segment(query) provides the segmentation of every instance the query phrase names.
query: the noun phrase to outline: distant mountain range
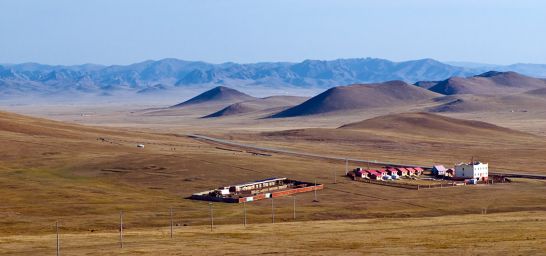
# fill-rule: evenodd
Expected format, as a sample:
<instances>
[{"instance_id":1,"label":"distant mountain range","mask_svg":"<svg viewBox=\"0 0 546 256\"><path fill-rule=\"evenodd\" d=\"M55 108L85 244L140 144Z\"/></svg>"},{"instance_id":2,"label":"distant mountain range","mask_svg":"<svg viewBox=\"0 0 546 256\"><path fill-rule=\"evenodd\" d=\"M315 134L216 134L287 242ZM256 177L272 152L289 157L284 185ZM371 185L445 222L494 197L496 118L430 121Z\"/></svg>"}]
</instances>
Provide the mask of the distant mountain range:
<instances>
[{"instance_id":1,"label":"distant mountain range","mask_svg":"<svg viewBox=\"0 0 546 256\"><path fill-rule=\"evenodd\" d=\"M447 64L431 59L426 59L398 62L374 58L360 58L356 59L339 59L330 61L308 60L298 63L283 62L243 64L232 63L214 64L196 61L187 61L175 59L165 59L157 61L148 61L124 66L120 65L105 66L90 64L70 66L55 66L32 63L0 65L0 98L10 98L33 95L115 95L119 93L127 93L139 95L152 95L171 91L173 89L194 86L204 86L211 87L221 85L233 87L251 87L256 86L270 88L316 88L325 89L335 86L359 83L376 83L393 80L400 80L410 83L421 81L439 81L454 77L468 77L492 70L499 71L515 71L525 75L544 78L546 74L546 65L536 64L517 64L506 66L470 64L458 66Z\"/></svg>"}]
</instances>

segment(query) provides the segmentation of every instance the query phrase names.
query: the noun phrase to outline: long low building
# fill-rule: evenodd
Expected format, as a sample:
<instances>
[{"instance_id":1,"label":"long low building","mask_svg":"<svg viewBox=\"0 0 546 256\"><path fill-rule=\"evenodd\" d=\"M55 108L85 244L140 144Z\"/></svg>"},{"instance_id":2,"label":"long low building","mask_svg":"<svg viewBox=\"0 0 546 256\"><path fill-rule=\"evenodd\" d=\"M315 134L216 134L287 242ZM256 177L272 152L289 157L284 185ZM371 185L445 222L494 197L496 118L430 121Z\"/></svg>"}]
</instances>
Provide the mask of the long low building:
<instances>
[{"instance_id":1,"label":"long low building","mask_svg":"<svg viewBox=\"0 0 546 256\"><path fill-rule=\"evenodd\" d=\"M320 190L324 188L324 184L318 184L307 182L292 180L285 178L270 178L266 179L223 187L217 189L196 193L191 196L190 199L230 203L237 203L248 202L270 198L280 197L305 192L311 192L315 190Z\"/></svg>"}]
</instances>

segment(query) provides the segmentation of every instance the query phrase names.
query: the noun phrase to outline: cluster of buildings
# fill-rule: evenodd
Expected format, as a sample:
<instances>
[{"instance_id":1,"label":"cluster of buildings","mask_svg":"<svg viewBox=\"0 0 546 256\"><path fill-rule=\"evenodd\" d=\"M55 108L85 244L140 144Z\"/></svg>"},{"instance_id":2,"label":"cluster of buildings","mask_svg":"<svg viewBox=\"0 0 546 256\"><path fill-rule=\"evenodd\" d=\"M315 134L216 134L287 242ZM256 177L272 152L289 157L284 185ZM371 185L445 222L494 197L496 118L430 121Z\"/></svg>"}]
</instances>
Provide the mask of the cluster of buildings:
<instances>
[{"instance_id":1,"label":"cluster of buildings","mask_svg":"<svg viewBox=\"0 0 546 256\"><path fill-rule=\"evenodd\" d=\"M325 185L288 179L284 177L282 178L272 178L234 185L222 187L212 190L196 193L191 196L190 199L234 203L240 203L284 196L305 192L309 192L323 189Z\"/></svg>"},{"instance_id":2,"label":"cluster of buildings","mask_svg":"<svg viewBox=\"0 0 546 256\"><path fill-rule=\"evenodd\" d=\"M324 184L319 184L308 182L293 180L284 177L282 178L272 178L234 185L226 186L212 190L196 193L190 196L190 199L234 203L240 203L284 196L300 193L316 191L324 188ZM427 171L427 175L431 174L435 176L455 180L463 180L468 184L476 184L480 182L487 182L488 178L488 164L477 161L472 161L469 163L461 163L454 166L454 168L447 169L442 165L436 165L432 167L432 172ZM387 167L378 169L369 169L357 168L346 174L354 179L385 180L395 180L404 177L416 177L424 174L425 170L420 167Z\"/></svg>"},{"instance_id":3,"label":"cluster of buildings","mask_svg":"<svg viewBox=\"0 0 546 256\"><path fill-rule=\"evenodd\" d=\"M457 180L466 180L470 183L487 182L489 176L488 167L488 163L484 163L477 161L472 161L468 163L460 163L455 165L454 168L447 169L442 165L437 165L433 166L432 173L437 176L451 178Z\"/></svg>"},{"instance_id":4,"label":"cluster of buildings","mask_svg":"<svg viewBox=\"0 0 546 256\"><path fill-rule=\"evenodd\" d=\"M348 176L374 180L384 180L397 179L401 177L408 176L415 176L422 175L424 170L419 167L388 167L384 169L369 169L357 168L352 171L348 173Z\"/></svg>"},{"instance_id":5,"label":"cluster of buildings","mask_svg":"<svg viewBox=\"0 0 546 256\"><path fill-rule=\"evenodd\" d=\"M475 184L488 181L488 164L477 161L472 161L468 163L461 163L457 164L452 168L447 168L442 165L434 165L431 170L431 172L426 173L434 176L445 179L464 181L469 184ZM387 167L380 169L369 169L357 168L347 174L354 179L359 178L373 180L395 180L404 177L409 177L422 175L424 173L424 169L419 167Z\"/></svg>"}]
</instances>

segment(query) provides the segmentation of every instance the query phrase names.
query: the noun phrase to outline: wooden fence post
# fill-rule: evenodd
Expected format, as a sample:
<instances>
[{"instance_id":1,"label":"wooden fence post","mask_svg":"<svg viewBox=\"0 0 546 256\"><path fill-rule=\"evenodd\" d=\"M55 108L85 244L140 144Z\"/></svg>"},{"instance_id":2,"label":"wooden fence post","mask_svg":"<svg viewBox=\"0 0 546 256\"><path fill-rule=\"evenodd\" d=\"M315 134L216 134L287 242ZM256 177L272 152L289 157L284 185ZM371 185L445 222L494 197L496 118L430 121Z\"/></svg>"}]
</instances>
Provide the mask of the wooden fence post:
<instances>
[{"instance_id":1,"label":"wooden fence post","mask_svg":"<svg viewBox=\"0 0 546 256\"><path fill-rule=\"evenodd\" d=\"M123 211L120 211L120 234L119 232L120 238L119 236L120 242L120 248L123 248Z\"/></svg>"},{"instance_id":2,"label":"wooden fence post","mask_svg":"<svg viewBox=\"0 0 546 256\"><path fill-rule=\"evenodd\" d=\"M174 209L170 208L170 237L172 240L173 236L173 210Z\"/></svg>"},{"instance_id":3,"label":"wooden fence post","mask_svg":"<svg viewBox=\"0 0 546 256\"><path fill-rule=\"evenodd\" d=\"M56 255L59 256L60 256L60 244L59 229L59 225L57 220L56 222Z\"/></svg>"}]
</instances>

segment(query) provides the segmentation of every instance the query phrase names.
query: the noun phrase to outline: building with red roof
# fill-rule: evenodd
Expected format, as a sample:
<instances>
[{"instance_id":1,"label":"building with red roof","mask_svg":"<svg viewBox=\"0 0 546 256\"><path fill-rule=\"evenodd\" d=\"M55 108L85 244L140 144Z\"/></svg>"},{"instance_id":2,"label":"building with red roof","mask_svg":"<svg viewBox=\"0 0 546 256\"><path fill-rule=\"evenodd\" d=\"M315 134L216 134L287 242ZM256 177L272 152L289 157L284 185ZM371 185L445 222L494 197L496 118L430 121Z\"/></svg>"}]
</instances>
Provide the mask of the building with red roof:
<instances>
[{"instance_id":1,"label":"building with red roof","mask_svg":"<svg viewBox=\"0 0 546 256\"><path fill-rule=\"evenodd\" d=\"M416 171L415 173L416 175L420 175L423 174L424 170L422 168L418 167L417 167L412 168Z\"/></svg>"},{"instance_id":2,"label":"building with red roof","mask_svg":"<svg viewBox=\"0 0 546 256\"><path fill-rule=\"evenodd\" d=\"M388 168L387 171L389 175L399 175L398 172L399 171L395 168Z\"/></svg>"},{"instance_id":3,"label":"building with red roof","mask_svg":"<svg viewBox=\"0 0 546 256\"><path fill-rule=\"evenodd\" d=\"M408 175L408 171L404 168L400 167L395 168L398 170L398 175L401 176L406 176Z\"/></svg>"},{"instance_id":4,"label":"building with red roof","mask_svg":"<svg viewBox=\"0 0 546 256\"><path fill-rule=\"evenodd\" d=\"M371 179L380 180L382 177L383 176L382 173L376 170L370 170L368 171L369 173L369 178Z\"/></svg>"}]
</instances>

